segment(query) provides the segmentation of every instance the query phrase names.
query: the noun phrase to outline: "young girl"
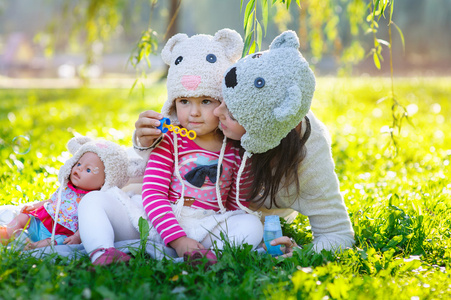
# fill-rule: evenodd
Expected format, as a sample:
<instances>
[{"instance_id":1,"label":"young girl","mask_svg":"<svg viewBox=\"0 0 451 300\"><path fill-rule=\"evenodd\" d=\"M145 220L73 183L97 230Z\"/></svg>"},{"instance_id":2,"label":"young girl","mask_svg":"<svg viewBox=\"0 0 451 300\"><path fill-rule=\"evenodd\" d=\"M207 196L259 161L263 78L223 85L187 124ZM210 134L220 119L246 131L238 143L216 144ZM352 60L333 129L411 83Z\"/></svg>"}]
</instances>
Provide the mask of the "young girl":
<instances>
[{"instance_id":1,"label":"young girl","mask_svg":"<svg viewBox=\"0 0 451 300\"><path fill-rule=\"evenodd\" d=\"M207 46L212 37L201 35L188 38L183 34L178 34L170 39L162 52L163 59L170 65L167 84L168 98L163 107L163 114L171 117L171 123L196 133L194 140L171 131L166 133L157 147L151 153L144 177L142 193L143 206L152 225L150 239L173 247L179 256L197 249L210 248L215 242L221 250L220 230L224 231L230 242L237 245L247 243L255 247L261 242L263 230L257 216L244 214L251 211L241 202L245 200L245 184L236 184L236 176L241 161L239 147L235 147L232 142L223 143L223 133L217 129L220 120L213 114L214 109L219 106L222 95L218 87L224 71L230 64L226 58L222 49L212 50ZM241 199L236 198L236 187L242 190ZM246 173L241 182L248 183ZM209 78L215 82L208 82L205 77ZM191 75L197 69L196 75Z\"/></svg>"},{"instance_id":2,"label":"young girl","mask_svg":"<svg viewBox=\"0 0 451 300\"><path fill-rule=\"evenodd\" d=\"M53 240L55 245L68 244L80 244L78 229L78 204L83 197L91 191L111 188L115 186L122 187L128 180L127 174L123 168L127 167L128 159L126 153L116 144L105 141L93 141L86 137L75 137L68 142L67 147L74 156L63 165L58 173L61 186L53 195L51 199L23 207L20 212L8 225L0 227L0 238L3 244L8 244L10 240L21 233L23 229L27 229L26 236L30 242L25 246L25 250L43 247L51 245Z\"/></svg>"}]
</instances>

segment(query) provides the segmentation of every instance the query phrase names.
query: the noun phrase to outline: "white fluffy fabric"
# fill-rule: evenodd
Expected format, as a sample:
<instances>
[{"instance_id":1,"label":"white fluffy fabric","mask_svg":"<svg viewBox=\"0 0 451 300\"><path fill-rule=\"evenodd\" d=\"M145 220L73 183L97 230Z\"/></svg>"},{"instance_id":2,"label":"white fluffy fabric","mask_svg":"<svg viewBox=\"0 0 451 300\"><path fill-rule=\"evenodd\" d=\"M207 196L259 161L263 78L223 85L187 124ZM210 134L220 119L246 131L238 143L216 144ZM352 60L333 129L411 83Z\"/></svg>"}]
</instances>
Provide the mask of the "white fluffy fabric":
<instances>
[{"instance_id":1,"label":"white fluffy fabric","mask_svg":"<svg viewBox=\"0 0 451 300\"><path fill-rule=\"evenodd\" d=\"M214 36L202 34L200 34L189 37L185 34L181 33L175 35L169 39L162 51L162 58L165 63L169 65L167 84L168 97L166 102L163 107L162 112L165 117L169 117L172 123L179 124L175 112L174 99L182 97L198 97L207 96L222 101L221 83L225 70L242 56L243 42L241 37L236 31L229 29L221 29Z\"/></svg>"}]
</instances>

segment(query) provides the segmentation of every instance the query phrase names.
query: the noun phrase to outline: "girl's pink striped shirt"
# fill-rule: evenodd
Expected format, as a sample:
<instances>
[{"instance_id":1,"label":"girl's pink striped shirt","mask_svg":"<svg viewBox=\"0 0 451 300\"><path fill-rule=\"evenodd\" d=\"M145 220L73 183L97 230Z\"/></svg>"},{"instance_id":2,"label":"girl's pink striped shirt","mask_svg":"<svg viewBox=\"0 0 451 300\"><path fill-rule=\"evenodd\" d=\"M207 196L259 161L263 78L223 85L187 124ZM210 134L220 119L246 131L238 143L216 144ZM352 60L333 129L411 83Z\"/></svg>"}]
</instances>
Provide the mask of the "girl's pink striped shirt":
<instances>
[{"instance_id":1,"label":"girl's pink striped shirt","mask_svg":"<svg viewBox=\"0 0 451 300\"><path fill-rule=\"evenodd\" d=\"M144 208L150 221L157 230L166 245L173 240L186 235L177 220L172 210L171 203L175 203L181 195L182 185L176 175L174 152L174 138L173 133L166 134L158 147L153 150L148 162L144 177L142 198ZM215 185L207 175L202 186L198 187L190 183L185 179L185 175L195 167L217 165L220 153L206 150L201 148L195 143L186 137L177 135L179 170L185 186L185 198L194 198L195 200L191 207L195 208L218 211L219 207L216 195ZM239 209L236 199L236 182L241 160L238 147L233 146L233 142L228 142L225 151L220 179L220 191L224 207L228 210L234 210ZM246 199L250 186L249 171L245 168L240 180L240 201L243 205L248 206Z\"/></svg>"}]
</instances>

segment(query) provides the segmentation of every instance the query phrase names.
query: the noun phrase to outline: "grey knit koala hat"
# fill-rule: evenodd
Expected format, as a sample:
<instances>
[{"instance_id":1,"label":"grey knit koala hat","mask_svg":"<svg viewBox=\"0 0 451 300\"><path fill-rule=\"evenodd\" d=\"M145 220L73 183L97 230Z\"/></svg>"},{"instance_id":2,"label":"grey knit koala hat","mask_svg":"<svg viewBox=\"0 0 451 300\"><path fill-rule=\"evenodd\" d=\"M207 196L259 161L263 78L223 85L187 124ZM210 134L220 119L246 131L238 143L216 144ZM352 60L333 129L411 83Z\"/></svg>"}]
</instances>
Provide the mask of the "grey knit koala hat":
<instances>
[{"instance_id":1,"label":"grey knit koala hat","mask_svg":"<svg viewBox=\"0 0 451 300\"><path fill-rule=\"evenodd\" d=\"M249 55L241 59L227 70L222 86L224 100L232 116L245 128L246 132L241 139L241 144L248 154L257 153L263 153L278 146L283 138L302 121L309 110L315 88L315 77L307 62L298 50L299 44L299 39L294 31L285 31L274 39L267 51Z\"/></svg>"}]
</instances>

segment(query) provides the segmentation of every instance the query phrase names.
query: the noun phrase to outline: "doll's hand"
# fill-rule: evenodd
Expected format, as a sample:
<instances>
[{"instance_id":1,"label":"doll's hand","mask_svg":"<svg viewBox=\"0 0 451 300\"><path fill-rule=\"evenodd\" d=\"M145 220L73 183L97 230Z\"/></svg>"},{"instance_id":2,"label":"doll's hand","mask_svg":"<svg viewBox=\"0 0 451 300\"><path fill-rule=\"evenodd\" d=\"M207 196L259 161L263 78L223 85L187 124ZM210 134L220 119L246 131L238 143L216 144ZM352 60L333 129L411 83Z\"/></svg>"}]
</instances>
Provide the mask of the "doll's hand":
<instances>
[{"instance_id":1,"label":"doll's hand","mask_svg":"<svg viewBox=\"0 0 451 300\"><path fill-rule=\"evenodd\" d=\"M48 199L47 201L43 201L31 204L27 204L22 207L20 212L23 213L30 213L30 212L35 210L44 205L44 203L49 201Z\"/></svg>"},{"instance_id":2,"label":"doll's hand","mask_svg":"<svg viewBox=\"0 0 451 300\"><path fill-rule=\"evenodd\" d=\"M135 123L135 130L136 128L135 135L139 142L142 147L150 147L153 143L161 134L161 130L155 128L160 125L160 121L163 117L161 114L151 110L141 112L138 119Z\"/></svg>"},{"instance_id":3,"label":"doll's hand","mask_svg":"<svg viewBox=\"0 0 451 300\"><path fill-rule=\"evenodd\" d=\"M205 249L205 247L200 243L193 239L192 239L185 236L170 242L169 245L176 250L177 254L179 257L183 257L184 253L194 251L194 250Z\"/></svg>"},{"instance_id":4,"label":"doll's hand","mask_svg":"<svg viewBox=\"0 0 451 300\"><path fill-rule=\"evenodd\" d=\"M269 243L273 246L281 245L281 250L286 254L284 254L279 257L291 257L295 248L300 248L297 244L293 239L286 236L282 236L273 240ZM266 247L264 243L262 244L266 251Z\"/></svg>"},{"instance_id":5,"label":"doll's hand","mask_svg":"<svg viewBox=\"0 0 451 300\"><path fill-rule=\"evenodd\" d=\"M79 233L79 231L77 231L74 235L67 237L63 242L63 244L81 244L81 239Z\"/></svg>"},{"instance_id":6,"label":"doll's hand","mask_svg":"<svg viewBox=\"0 0 451 300\"><path fill-rule=\"evenodd\" d=\"M46 247L51 245L51 239L49 238L35 242L31 242L25 245L24 250L30 250L38 248Z\"/></svg>"}]
</instances>

